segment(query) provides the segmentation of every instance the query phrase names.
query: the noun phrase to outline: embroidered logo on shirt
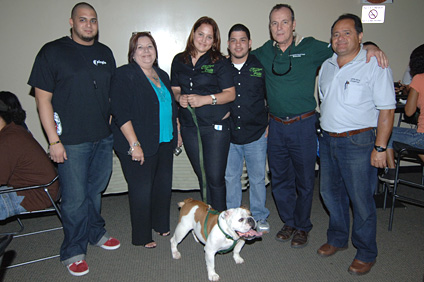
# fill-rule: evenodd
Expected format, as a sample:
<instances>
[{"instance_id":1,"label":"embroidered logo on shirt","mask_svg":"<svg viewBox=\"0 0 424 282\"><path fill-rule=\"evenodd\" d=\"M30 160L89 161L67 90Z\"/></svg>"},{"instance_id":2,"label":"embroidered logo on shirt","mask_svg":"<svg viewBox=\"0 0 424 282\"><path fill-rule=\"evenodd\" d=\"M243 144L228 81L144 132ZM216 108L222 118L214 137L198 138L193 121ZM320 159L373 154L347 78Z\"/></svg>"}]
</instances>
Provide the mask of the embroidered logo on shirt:
<instances>
[{"instance_id":1,"label":"embroidered logo on shirt","mask_svg":"<svg viewBox=\"0 0 424 282\"><path fill-rule=\"evenodd\" d=\"M350 81L352 83L359 83L362 81L360 79L356 78L351 78Z\"/></svg>"},{"instance_id":2,"label":"embroidered logo on shirt","mask_svg":"<svg viewBox=\"0 0 424 282\"><path fill-rule=\"evenodd\" d=\"M300 53L298 54L291 54L290 56L293 58L297 58L307 55L304 53Z\"/></svg>"},{"instance_id":3,"label":"embroidered logo on shirt","mask_svg":"<svg viewBox=\"0 0 424 282\"><path fill-rule=\"evenodd\" d=\"M214 69L214 65L203 65L201 68L201 72L203 73L207 73L212 74L214 73L213 67Z\"/></svg>"},{"instance_id":4,"label":"embroidered logo on shirt","mask_svg":"<svg viewBox=\"0 0 424 282\"><path fill-rule=\"evenodd\" d=\"M249 69L250 73L251 73L250 76L255 77L262 77L263 73L263 68L255 68L253 67Z\"/></svg>"},{"instance_id":5,"label":"embroidered logo on shirt","mask_svg":"<svg viewBox=\"0 0 424 282\"><path fill-rule=\"evenodd\" d=\"M96 66L100 65L98 64L104 65L108 64L104 61L100 60L93 60L93 64Z\"/></svg>"}]
</instances>

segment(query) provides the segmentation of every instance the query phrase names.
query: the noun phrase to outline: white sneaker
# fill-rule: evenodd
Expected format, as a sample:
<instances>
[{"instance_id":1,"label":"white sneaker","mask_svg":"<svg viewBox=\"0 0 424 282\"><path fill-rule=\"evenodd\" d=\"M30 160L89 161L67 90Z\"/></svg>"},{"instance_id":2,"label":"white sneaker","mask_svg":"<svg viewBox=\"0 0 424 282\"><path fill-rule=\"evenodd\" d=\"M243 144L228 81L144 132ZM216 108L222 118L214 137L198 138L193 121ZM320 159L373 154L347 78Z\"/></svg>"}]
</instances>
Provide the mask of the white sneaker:
<instances>
[{"instance_id":1,"label":"white sneaker","mask_svg":"<svg viewBox=\"0 0 424 282\"><path fill-rule=\"evenodd\" d=\"M257 229L255 229L259 232L265 233L269 233L270 229L270 225L269 224L266 220L267 219L264 219L257 221Z\"/></svg>"}]
</instances>

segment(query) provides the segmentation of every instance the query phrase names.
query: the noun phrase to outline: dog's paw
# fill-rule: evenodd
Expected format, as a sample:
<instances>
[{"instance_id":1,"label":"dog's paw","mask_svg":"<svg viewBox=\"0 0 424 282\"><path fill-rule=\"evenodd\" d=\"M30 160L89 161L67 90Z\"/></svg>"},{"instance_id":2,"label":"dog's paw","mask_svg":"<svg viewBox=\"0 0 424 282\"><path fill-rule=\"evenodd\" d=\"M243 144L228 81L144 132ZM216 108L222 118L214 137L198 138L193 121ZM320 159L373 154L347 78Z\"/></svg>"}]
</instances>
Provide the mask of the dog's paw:
<instances>
[{"instance_id":1,"label":"dog's paw","mask_svg":"<svg viewBox=\"0 0 424 282\"><path fill-rule=\"evenodd\" d=\"M236 264L240 264L244 263L244 259L239 255L238 254L234 254L233 256L234 260L236 263Z\"/></svg>"},{"instance_id":2,"label":"dog's paw","mask_svg":"<svg viewBox=\"0 0 424 282\"><path fill-rule=\"evenodd\" d=\"M173 259L180 259L181 257L181 253L177 251L176 252L172 252L172 255Z\"/></svg>"},{"instance_id":3,"label":"dog's paw","mask_svg":"<svg viewBox=\"0 0 424 282\"><path fill-rule=\"evenodd\" d=\"M210 281L219 281L220 277L217 273L212 273L214 274L209 274L208 277Z\"/></svg>"}]
</instances>

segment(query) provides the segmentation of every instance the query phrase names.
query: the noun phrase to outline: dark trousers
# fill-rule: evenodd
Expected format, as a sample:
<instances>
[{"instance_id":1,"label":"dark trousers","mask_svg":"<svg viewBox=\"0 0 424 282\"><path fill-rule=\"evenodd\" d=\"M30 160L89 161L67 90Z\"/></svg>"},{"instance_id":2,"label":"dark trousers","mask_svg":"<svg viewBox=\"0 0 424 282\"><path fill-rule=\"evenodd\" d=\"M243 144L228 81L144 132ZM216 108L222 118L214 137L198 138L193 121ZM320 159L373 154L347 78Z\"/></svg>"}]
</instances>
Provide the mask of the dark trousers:
<instances>
[{"instance_id":1,"label":"dark trousers","mask_svg":"<svg viewBox=\"0 0 424 282\"><path fill-rule=\"evenodd\" d=\"M170 231L170 205L172 185L173 147L171 142L161 143L156 154L149 157L145 157L144 163L140 166L140 162L132 161L131 156L117 152L126 181L128 184L128 188L131 220L132 232L132 244L137 245L144 245L152 241L152 229L157 232L164 233Z\"/></svg>"},{"instance_id":2,"label":"dark trousers","mask_svg":"<svg viewBox=\"0 0 424 282\"><path fill-rule=\"evenodd\" d=\"M207 185L207 203L211 205L214 209L221 211L226 210L226 197L225 174L230 143L230 132L228 120L223 120L221 124L222 128L213 125L209 126L199 126L203 148L203 158ZM197 129L196 127L186 127L182 126L181 130L184 146L185 149L194 171L198 178L202 196L202 177L199 158L199 151Z\"/></svg>"},{"instance_id":3,"label":"dark trousers","mask_svg":"<svg viewBox=\"0 0 424 282\"><path fill-rule=\"evenodd\" d=\"M285 224L294 228L308 232L313 228L310 219L315 177L315 167L317 147L317 138L315 125L316 119L315 115L288 125L285 125L270 118L268 142L268 153L269 165L271 173L271 183L273 195L277 206L280 217Z\"/></svg>"}]
</instances>

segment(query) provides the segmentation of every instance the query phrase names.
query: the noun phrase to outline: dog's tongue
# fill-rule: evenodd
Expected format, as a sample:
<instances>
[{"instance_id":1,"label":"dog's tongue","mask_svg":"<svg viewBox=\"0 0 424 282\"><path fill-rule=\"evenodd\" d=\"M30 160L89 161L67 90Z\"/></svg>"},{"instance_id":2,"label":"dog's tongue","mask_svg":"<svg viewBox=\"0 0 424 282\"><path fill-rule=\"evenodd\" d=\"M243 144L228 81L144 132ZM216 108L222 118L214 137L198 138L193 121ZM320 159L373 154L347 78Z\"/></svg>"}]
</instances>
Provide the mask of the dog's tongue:
<instances>
[{"instance_id":1,"label":"dog's tongue","mask_svg":"<svg viewBox=\"0 0 424 282\"><path fill-rule=\"evenodd\" d=\"M245 239L253 239L257 237L260 237L264 234L261 232L257 232L256 230L252 229L247 232L243 233L241 232L237 232L239 236Z\"/></svg>"}]
</instances>

